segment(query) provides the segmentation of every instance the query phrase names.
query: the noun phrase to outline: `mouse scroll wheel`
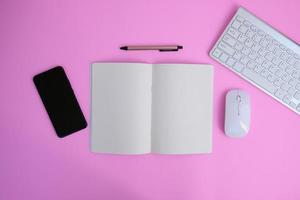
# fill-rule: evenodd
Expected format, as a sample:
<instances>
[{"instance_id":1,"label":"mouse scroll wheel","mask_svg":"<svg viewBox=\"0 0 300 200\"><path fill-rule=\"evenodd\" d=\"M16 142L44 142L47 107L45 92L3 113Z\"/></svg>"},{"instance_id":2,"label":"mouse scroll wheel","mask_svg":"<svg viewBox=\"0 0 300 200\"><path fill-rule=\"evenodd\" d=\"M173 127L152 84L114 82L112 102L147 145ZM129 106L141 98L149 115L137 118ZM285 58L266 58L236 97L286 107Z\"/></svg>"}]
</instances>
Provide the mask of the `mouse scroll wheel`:
<instances>
[{"instance_id":1,"label":"mouse scroll wheel","mask_svg":"<svg viewBox=\"0 0 300 200\"><path fill-rule=\"evenodd\" d=\"M237 101L240 102L241 102L241 96L239 94L236 98Z\"/></svg>"}]
</instances>

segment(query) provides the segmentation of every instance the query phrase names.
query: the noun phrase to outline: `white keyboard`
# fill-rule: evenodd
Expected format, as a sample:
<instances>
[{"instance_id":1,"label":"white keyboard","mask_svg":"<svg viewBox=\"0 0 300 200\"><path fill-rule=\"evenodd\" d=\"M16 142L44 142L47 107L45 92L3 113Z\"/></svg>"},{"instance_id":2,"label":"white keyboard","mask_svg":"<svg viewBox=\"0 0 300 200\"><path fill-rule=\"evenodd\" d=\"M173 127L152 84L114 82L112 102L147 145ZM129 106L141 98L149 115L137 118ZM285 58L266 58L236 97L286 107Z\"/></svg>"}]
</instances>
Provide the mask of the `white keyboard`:
<instances>
[{"instance_id":1,"label":"white keyboard","mask_svg":"<svg viewBox=\"0 0 300 200\"><path fill-rule=\"evenodd\" d=\"M262 90L295 112L300 114L300 47L295 43L273 28L253 15L243 8L239 8L235 15L232 19L219 39L211 51L210 56Z\"/></svg>"}]
</instances>

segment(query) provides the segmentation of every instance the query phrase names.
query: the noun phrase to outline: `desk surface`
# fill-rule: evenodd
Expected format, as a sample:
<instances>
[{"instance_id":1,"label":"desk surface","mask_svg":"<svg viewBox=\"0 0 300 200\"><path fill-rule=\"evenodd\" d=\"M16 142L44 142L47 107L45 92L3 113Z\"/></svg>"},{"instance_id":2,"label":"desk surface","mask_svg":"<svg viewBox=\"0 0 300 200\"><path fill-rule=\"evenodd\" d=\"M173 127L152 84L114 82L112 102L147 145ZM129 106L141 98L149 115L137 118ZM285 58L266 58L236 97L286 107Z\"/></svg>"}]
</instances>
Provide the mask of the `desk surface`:
<instances>
[{"instance_id":1,"label":"desk surface","mask_svg":"<svg viewBox=\"0 0 300 200\"><path fill-rule=\"evenodd\" d=\"M233 1L165 0L150 1L138 0L125 1L109 0L92 0L86 3L82 1L38 0L21 1L3 0L0 3L0 22L1 26L0 43L0 89L1 93L0 116L0 161L0 199L77 199L168 200L209 200L226 199L230 200L277 199L300 199L300 133L300 117L208 57L208 52L238 7L242 5L296 41L300 42L299 10L300 4L298 0ZM88 121L90 117L90 64L94 61L124 61L158 63L164 62L181 63L210 63L214 65L214 100L213 153L209 155L177 156L160 155L120 156L94 154L89 152L89 128L62 140L56 136L32 81L32 76L55 65L63 65ZM252 100L252 124L250 134L245 139L229 139L223 134L224 108L225 93L232 88L242 88L250 93ZM148 52L125 52L117 49L124 44L171 44L175 42L184 46L184 51L170 53Z\"/></svg>"}]
</instances>

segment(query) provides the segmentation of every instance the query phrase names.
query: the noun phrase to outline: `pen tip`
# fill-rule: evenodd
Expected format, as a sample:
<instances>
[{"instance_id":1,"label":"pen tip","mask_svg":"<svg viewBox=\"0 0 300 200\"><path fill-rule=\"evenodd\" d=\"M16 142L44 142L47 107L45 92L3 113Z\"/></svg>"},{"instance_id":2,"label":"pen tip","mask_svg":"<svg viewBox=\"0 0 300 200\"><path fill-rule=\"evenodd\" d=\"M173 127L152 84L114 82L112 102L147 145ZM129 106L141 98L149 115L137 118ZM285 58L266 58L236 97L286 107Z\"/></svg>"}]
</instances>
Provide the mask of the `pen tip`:
<instances>
[{"instance_id":1,"label":"pen tip","mask_svg":"<svg viewBox=\"0 0 300 200\"><path fill-rule=\"evenodd\" d=\"M128 50L128 47L126 46L124 46L119 48L122 50Z\"/></svg>"},{"instance_id":2,"label":"pen tip","mask_svg":"<svg viewBox=\"0 0 300 200\"><path fill-rule=\"evenodd\" d=\"M183 46L178 46L178 49L183 49Z\"/></svg>"}]
</instances>

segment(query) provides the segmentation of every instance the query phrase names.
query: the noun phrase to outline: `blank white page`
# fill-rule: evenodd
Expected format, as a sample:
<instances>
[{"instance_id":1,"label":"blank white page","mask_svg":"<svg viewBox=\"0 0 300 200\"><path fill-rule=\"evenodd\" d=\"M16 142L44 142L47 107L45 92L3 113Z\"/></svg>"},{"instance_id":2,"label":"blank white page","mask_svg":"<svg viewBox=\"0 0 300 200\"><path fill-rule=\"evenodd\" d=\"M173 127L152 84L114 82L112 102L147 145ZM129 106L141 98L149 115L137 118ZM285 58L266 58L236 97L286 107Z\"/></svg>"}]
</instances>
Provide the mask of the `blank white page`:
<instances>
[{"instance_id":1,"label":"blank white page","mask_svg":"<svg viewBox=\"0 0 300 200\"><path fill-rule=\"evenodd\" d=\"M213 74L212 66L208 65L186 64L154 64L152 71L152 93L152 152L158 153L175 154L211 153L212 145L212 105L213 101L212 96L212 78Z\"/></svg>"},{"instance_id":2,"label":"blank white page","mask_svg":"<svg viewBox=\"0 0 300 200\"><path fill-rule=\"evenodd\" d=\"M149 153L151 150L151 93L152 71L152 66L147 64L129 63L94 63L92 66L92 89L91 144L91 151L96 152L122 154L136 154Z\"/></svg>"}]
</instances>

